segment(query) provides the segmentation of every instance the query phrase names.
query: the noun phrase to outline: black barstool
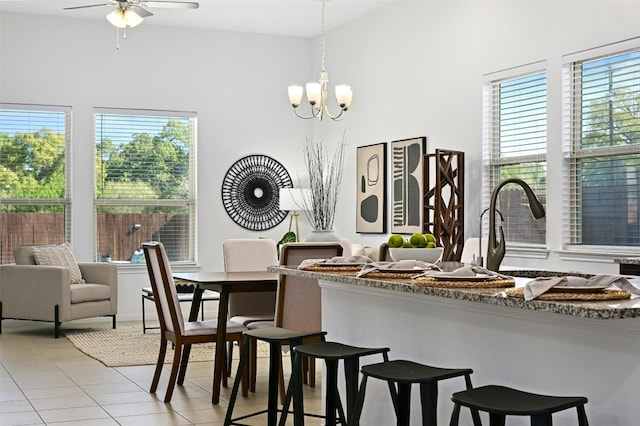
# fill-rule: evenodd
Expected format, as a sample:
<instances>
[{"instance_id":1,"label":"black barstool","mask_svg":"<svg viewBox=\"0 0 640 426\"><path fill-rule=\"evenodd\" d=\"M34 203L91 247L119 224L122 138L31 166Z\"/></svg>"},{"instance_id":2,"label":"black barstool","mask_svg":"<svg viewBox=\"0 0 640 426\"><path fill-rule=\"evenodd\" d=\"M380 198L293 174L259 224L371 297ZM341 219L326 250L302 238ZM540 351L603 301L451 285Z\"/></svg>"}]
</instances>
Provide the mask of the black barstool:
<instances>
[{"instance_id":1,"label":"black barstool","mask_svg":"<svg viewBox=\"0 0 640 426\"><path fill-rule=\"evenodd\" d=\"M241 355L230 399L225 418L224 425L241 425L237 421L267 413L267 426L275 426L277 422L277 416L279 411L277 407L279 373L281 365L281 346L285 344L293 346L300 345L305 338L324 338L327 332L301 332L275 327L246 330L243 334L243 341ZM247 380L247 364L249 360L249 352L251 344L259 340L269 343L269 368L268 391L268 402L267 409L232 419L233 411L241 380ZM294 370L292 358L292 370Z\"/></svg>"},{"instance_id":2,"label":"black barstool","mask_svg":"<svg viewBox=\"0 0 640 426\"><path fill-rule=\"evenodd\" d=\"M523 416L529 416L531 420L531 426L552 426L552 414L561 411L575 407L577 411L579 426L589 426L584 406L588 401L586 397L576 397L550 396L530 393L503 386L489 385L454 393L451 400L455 403L450 426L458 426L460 407L464 406L470 409L489 413L490 426L505 426L506 415ZM480 420L474 420L474 426L481 426Z\"/></svg>"},{"instance_id":3,"label":"black barstool","mask_svg":"<svg viewBox=\"0 0 640 426\"><path fill-rule=\"evenodd\" d=\"M406 360L393 360L391 361L363 366L361 370L363 376L359 390L353 417L349 419L349 424L358 424L365 396L367 379L373 377L387 382L390 389L398 426L409 426L410 419L411 386L415 383L420 384L420 389L422 412L422 426L437 426L437 411L438 381L464 376L466 389L472 389L470 376L474 371L470 369L456 369L433 367Z\"/></svg>"},{"instance_id":4,"label":"black barstool","mask_svg":"<svg viewBox=\"0 0 640 426\"><path fill-rule=\"evenodd\" d=\"M304 416L325 418L325 426L335 426L339 420L341 425L345 425L355 406L358 387L359 363L360 357L378 354L382 354L384 361L388 361L389 348L366 348L352 346L335 342L319 342L308 344L299 345L292 348L293 362L293 368L279 425L284 426L287 418L290 403L293 398L294 425L304 424ZM302 365L304 356L319 359L323 359L325 363L325 416L304 413L302 383ZM341 359L344 364L346 391L346 415L344 410L338 389L338 364Z\"/></svg>"}]
</instances>

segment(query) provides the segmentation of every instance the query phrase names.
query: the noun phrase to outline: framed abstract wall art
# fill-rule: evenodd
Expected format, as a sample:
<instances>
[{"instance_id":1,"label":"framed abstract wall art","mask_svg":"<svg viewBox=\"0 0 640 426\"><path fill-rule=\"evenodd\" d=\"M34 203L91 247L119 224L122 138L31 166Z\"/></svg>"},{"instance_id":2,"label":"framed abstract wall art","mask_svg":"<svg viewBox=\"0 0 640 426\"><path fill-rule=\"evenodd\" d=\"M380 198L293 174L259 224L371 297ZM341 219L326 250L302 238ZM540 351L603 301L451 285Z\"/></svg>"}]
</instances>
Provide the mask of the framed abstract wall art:
<instances>
[{"instance_id":1,"label":"framed abstract wall art","mask_svg":"<svg viewBox=\"0 0 640 426\"><path fill-rule=\"evenodd\" d=\"M357 204L356 227L356 233L386 233L386 143L379 143L379 144L357 147L357 165L356 169L357 189L356 204Z\"/></svg>"},{"instance_id":2,"label":"framed abstract wall art","mask_svg":"<svg viewBox=\"0 0 640 426\"><path fill-rule=\"evenodd\" d=\"M422 222L424 201L423 196L423 156L426 151L427 137L418 137L409 139L395 141L391 142L392 210L391 215L392 233L421 233L423 228Z\"/></svg>"}]
</instances>

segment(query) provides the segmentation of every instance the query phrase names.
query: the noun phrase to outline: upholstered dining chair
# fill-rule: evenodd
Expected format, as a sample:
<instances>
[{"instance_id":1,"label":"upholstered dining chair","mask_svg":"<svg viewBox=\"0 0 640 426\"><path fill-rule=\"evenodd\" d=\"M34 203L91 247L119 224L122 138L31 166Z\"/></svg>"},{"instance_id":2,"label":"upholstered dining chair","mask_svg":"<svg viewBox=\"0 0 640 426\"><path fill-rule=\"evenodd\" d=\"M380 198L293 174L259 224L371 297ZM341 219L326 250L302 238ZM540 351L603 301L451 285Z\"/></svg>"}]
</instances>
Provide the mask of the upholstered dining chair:
<instances>
[{"instance_id":1,"label":"upholstered dining chair","mask_svg":"<svg viewBox=\"0 0 640 426\"><path fill-rule=\"evenodd\" d=\"M268 266L278 265L277 244L274 239L258 238L240 238L236 239L226 239L223 243L223 251L224 267L226 272L265 271ZM255 328L257 322L264 325L273 326L276 292L241 293L230 294L228 304L229 320L240 323L248 328ZM232 371L233 342L228 343L228 374ZM255 355L255 351L252 351L252 359Z\"/></svg>"},{"instance_id":2,"label":"upholstered dining chair","mask_svg":"<svg viewBox=\"0 0 640 426\"><path fill-rule=\"evenodd\" d=\"M155 295L155 303L161 331L161 343L156 366L150 389L150 393L155 393L157 388L164 363L168 341L174 342L174 356L164 402L170 402L176 382L181 386L184 381L191 344L215 342L217 338L217 320L197 321L184 321L176 287L173 279L170 265L163 244L158 242L143 243L143 248L152 289ZM241 341L242 334L246 329L243 325L229 321L227 325L226 337L227 341Z\"/></svg>"},{"instance_id":3,"label":"upholstered dining chair","mask_svg":"<svg viewBox=\"0 0 640 426\"><path fill-rule=\"evenodd\" d=\"M280 275L276 299L275 318L273 322L259 321L246 325L250 329L266 328L274 326L300 332L306 332L313 333L322 331L321 308L321 293L317 280L285 275ZM305 259L326 259L335 257L343 254L343 245L336 243L297 242L284 244L281 248L280 265L297 266ZM256 389L256 348L251 348L249 364L249 388L253 393ZM314 362L305 363L305 382L311 386L315 386L315 375ZM280 377L280 388L281 400L284 401L284 378L281 370Z\"/></svg>"},{"instance_id":4,"label":"upholstered dining chair","mask_svg":"<svg viewBox=\"0 0 640 426\"><path fill-rule=\"evenodd\" d=\"M317 280L313 279L280 274L276 302L275 326L291 330L303 332L317 332L322 331L321 300L321 291ZM343 246L339 243L303 242L285 244L281 248L280 265L297 266L305 260L310 259L328 259L343 255ZM315 387L315 360L309 359L304 364L304 382ZM250 376L250 389L255 389L254 374ZM281 394L284 395L284 380L280 380L280 386Z\"/></svg>"},{"instance_id":5,"label":"upholstered dining chair","mask_svg":"<svg viewBox=\"0 0 640 426\"><path fill-rule=\"evenodd\" d=\"M223 243L223 249L224 267L226 272L264 271L270 266L278 265L277 248L276 242L272 239L260 238L246 238L244 239L226 239ZM229 295L229 316L230 320L240 323L246 326L252 322L259 321L274 321L276 291L273 292L245 293L235 293Z\"/></svg>"},{"instance_id":6,"label":"upholstered dining chair","mask_svg":"<svg viewBox=\"0 0 640 426\"><path fill-rule=\"evenodd\" d=\"M321 293L317 280L313 279L286 275L280 275L276 306L276 326L298 331L320 331L322 327L321 312ZM311 243L301 242L299 243L288 243L282 246L281 251L280 265L297 266L305 260L310 259L329 259L343 254L343 246L338 243Z\"/></svg>"}]
</instances>

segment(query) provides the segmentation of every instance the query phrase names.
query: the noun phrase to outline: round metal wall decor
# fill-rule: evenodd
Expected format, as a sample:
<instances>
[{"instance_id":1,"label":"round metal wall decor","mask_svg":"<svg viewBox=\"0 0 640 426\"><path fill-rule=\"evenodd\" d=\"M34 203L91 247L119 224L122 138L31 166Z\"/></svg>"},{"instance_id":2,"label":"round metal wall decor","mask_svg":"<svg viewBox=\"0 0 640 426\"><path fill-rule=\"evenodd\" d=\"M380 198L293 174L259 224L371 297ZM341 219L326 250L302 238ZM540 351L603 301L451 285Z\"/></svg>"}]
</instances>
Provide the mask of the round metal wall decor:
<instances>
[{"instance_id":1,"label":"round metal wall decor","mask_svg":"<svg viewBox=\"0 0 640 426\"><path fill-rule=\"evenodd\" d=\"M279 210L279 189L294 187L291 178L287 171L279 162L268 156L262 155L249 155L235 162L228 170L223 180L222 187L222 199L225 210L234 222L246 229L259 231L273 228L284 220L289 212Z\"/></svg>"}]
</instances>

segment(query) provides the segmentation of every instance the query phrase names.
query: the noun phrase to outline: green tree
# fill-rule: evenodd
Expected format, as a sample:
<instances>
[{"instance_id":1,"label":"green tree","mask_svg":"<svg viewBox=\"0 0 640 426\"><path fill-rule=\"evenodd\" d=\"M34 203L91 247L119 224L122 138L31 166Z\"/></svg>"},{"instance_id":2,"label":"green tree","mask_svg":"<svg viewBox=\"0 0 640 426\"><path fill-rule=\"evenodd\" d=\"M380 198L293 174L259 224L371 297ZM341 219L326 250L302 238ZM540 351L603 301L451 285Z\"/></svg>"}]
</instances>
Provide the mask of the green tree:
<instances>
[{"instance_id":1,"label":"green tree","mask_svg":"<svg viewBox=\"0 0 640 426\"><path fill-rule=\"evenodd\" d=\"M132 135L131 141L115 145L111 140L104 140L97 145L96 172L96 182L99 198L119 198L125 196L115 197L107 189L113 183L141 183L154 190L152 198L173 199L185 198L188 194L188 163L189 159L188 144L189 131L186 124L177 120L169 120L160 133L155 136L145 133L137 133ZM128 198L141 198L131 194Z\"/></svg>"},{"instance_id":2,"label":"green tree","mask_svg":"<svg viewBox=\"0 0 640 426\"><path fill-rule=\"evenodd\" d=\"M581 149L602 149L627 145L640 145L640 98L637 93L627 89L615 90L610 98L600 98L590 102L583 112L585 118L584 122ZM583 184L587 186L607 186L618 183L622 185L627 185L627 172L632 169L638 170L640 166L640 155L626 155L603 157L593 157L580 160L581 179Z\"/></svg>"},{"instance_id":3,"label":"green tree","mask_svg":"<svg viewBox=\"0 0 640 426\"><path fill-rule=\"evenodd\" d=\"M65 135L55 133L48 129L44 128L36 132L30 133L18 133L14 136L5 133L0 135L0 158L2 162L0 169L0 197L14 199L59 199L65 197ZM32 211L41 210L41 208L15 207L20 211Z\"/></svg>"}]
</instances>

